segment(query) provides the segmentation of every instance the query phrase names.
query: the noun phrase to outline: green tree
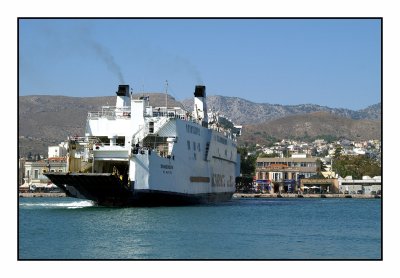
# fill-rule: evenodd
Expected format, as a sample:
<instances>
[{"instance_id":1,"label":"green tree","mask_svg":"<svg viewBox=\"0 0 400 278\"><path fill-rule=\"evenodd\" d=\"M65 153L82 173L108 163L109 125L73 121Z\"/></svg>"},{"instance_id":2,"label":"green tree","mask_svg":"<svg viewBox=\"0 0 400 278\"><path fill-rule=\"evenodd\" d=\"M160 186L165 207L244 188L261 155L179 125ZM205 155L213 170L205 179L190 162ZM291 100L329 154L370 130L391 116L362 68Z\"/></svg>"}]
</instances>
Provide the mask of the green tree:
<instances>
[{"instance_id":1,"label":"green tree","mask_svg":"<svg viewBox=\"0 0 400 278\"><path fill-rule=\"evenodd\" d=\"M245 147L238 147L238 153L240 154L241 158L241 162L240 169L242 176L247 177L253 177L255 173L255 169L257 156L255 155L248 155L249 151L249 149Z\"/></svg>"},{"instance_id":2,"label":"green tree","mask_svg":"<svg viewBox=\"0 0 400 278\"><path fill-rule=\"evenodd\" d=\"M269 154L262 153L257 157L264 158L270 158L279 157L281 156L277 153L273 153Z\"/></svg>"},{"instance_id":3,"label":"green tree","mask_svg":"<svg viewBox=\"0 0 400 278\"><path fill-rule=\"evenodd\" d=\"M328 149L324 149L323 151L318 154L318 157L325 157L329 154Z\"/></svg>"},{"instance_id":4,"label":"green tree","mask_svg":"<svg viewBox=\"0 0 400 278\"><path fill-rule=\"evenodd\" d=\"M382 171L381 167L378 161L372 159L364 155L353 156L343 155L334 159L334 168L337 173L342 177L351 176L355 179L361 179L365 175L373 177L374 176L380 176Z\"/></svg>"},{"instance_id":5,"label":"green tree","mask_svg":"<svg viewBox=\"0 0 400 278\"><path fill-rule=\"evenodd\" d=\"M340 145L336 147L335 149L334 156L332 156L336 159L340 157L341 156L342 148Z\"/></svg>"}]
</instances>

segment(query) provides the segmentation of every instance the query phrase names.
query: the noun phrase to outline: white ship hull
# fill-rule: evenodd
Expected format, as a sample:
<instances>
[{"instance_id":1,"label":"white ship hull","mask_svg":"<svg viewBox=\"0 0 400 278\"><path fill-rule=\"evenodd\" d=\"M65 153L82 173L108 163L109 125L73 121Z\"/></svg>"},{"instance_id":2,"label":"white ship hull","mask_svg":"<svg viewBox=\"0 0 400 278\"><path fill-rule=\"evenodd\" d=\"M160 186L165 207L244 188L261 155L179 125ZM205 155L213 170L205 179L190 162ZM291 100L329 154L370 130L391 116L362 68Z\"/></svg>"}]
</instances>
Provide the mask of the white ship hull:
<instances>
[{"instance_id":1,"label":"white ship hull","mask_svg":"<svg viewBox=\"0 0 400 278\"><path fill-rule=\"evenodd\" d=\"M108 116L104 114L89 114L85 137L70 140L69 163L70 173L50 173L46 175L70 196L89 199L106 206L130 206L175 205L212 202L230 200L235 190L235 178L239 175L240 158L237 152L235 136L229 131L214 124L214 128L208 128L214 123L205 123L184 113L178 108L152 108L144 100L132 100L132 105L118 116L118 100L115 114ZM104 143L104 138L109 139L109 143Z\"/></svg>"}]
</instances>

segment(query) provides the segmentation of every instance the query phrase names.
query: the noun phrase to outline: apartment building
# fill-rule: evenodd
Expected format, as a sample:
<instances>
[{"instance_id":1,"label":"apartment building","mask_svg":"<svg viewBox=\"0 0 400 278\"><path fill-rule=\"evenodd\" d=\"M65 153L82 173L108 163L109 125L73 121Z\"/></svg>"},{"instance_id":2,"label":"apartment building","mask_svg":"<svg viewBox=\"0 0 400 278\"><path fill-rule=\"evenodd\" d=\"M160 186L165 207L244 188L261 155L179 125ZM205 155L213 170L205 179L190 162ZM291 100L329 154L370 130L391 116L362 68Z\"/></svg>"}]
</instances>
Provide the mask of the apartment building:
<instances>
[{"instance_id":1,"label":"apartment building","mask_svg":"<svg viewBox=\"0 0 400 278\"><path fill-rule=\"evenodd\" d=\"M47 172L66 172L66 158L62 157L53 157L46 160L32 161L26 161L24 167L24 177L27 183L32 184L45 184L49 182L48 178L44 174Z\"/></svg>"},{"instance_id":2,"label":"apartment building","mask_svg":"<svg viewBox=\"0 0 400 278\"><path fill-rule=\"evenodd\" d=\"M314 157L308 157L305 155L297 155L288 158L284 157L266 158L258 158L256 164L256 185L259 190L272 193L283 192L296 192L299 188L299 180L302 178L308 178L318 173L318 158Z\"/></svg>"}]
</instances>

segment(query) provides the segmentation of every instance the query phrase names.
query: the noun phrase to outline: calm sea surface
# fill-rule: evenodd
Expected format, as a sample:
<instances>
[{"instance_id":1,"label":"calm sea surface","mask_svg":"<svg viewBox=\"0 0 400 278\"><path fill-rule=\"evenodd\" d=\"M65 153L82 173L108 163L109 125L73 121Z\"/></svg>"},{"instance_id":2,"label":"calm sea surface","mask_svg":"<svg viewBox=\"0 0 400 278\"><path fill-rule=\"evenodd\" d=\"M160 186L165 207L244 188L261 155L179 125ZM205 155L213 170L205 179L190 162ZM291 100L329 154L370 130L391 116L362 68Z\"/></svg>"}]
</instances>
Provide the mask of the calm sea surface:
<instances>
[{"instance_id":1,"label":"calm sea surface","mask_svg":"<svg viewBox=\"0 0 400 278\"><path fill-rule=\"evenodd\" d=\"M105 208L93 206L91 202L72 198L19 198L19 259L381 259L381 199L233 199L229 202L212 205L205 205L181 207L129 208Z\"/></svg>"}]
</instances>

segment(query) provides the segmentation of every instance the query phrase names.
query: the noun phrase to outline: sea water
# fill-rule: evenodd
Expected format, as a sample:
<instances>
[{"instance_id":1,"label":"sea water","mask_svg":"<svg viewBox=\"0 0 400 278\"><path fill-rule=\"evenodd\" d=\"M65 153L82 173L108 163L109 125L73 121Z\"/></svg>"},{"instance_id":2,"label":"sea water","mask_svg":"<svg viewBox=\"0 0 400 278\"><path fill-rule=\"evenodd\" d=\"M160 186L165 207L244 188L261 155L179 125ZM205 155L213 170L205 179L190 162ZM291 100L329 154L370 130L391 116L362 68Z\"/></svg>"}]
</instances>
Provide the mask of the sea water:
<instances>
[{"instance_id":1,"label":"sea water","mask_svg":"<svg viewBox=\"0 0 400 278\"><path fill-rule=\"evenodd\" d=\"M162 259L185 260L189 259L256 260L268 260L299 259L303 260L332 259L380 260L382 255L382 240L381 199L232 199L231 201L217 204L174 207L124 208L107 208L95 206L90 201L70 198L20 198L18 214L18 259L23 260L41 259L45 260L90 259L120 259L125 260L136 259L155 260Z\"/></svg>"}]
</instances>

